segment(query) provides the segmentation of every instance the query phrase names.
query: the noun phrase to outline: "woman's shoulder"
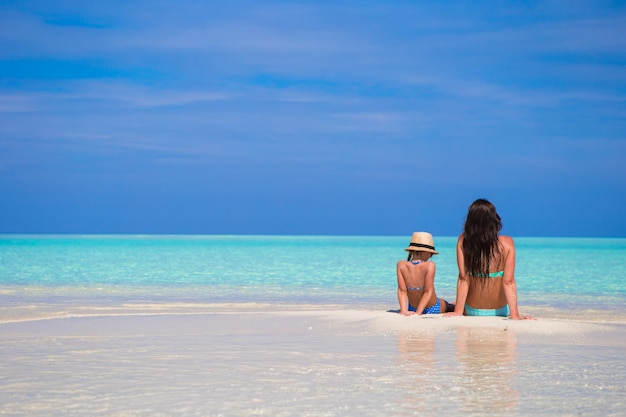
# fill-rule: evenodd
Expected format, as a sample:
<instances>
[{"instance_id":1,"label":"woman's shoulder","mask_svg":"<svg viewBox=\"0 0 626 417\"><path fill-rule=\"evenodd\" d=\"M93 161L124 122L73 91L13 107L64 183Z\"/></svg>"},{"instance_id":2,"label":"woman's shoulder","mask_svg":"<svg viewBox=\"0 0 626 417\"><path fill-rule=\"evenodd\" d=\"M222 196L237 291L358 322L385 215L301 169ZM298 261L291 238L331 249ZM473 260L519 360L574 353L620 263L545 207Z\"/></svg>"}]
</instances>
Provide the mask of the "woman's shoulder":
<instances>
[{"instance_id":1,"label":"woman's shoulder","mask_svg":"<svg viewBox=\"0 0 626 417\"><path fill-rule=\"evenodd\" d=\"M504 246L510 248L510 247L514 247L514 242L513 238L509 236L499 235L498 238L499 242Z\"/></svg>"}]
</instances>

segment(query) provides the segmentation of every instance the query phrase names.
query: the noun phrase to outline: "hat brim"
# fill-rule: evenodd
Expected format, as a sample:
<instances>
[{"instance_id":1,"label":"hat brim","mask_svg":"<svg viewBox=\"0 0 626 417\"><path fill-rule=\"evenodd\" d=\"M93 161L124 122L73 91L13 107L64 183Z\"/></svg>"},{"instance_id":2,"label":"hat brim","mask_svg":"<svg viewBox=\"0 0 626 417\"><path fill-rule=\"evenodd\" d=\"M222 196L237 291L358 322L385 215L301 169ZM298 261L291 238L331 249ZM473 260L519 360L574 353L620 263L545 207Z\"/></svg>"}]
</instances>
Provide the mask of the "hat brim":
<instances>
[{"instance_id":1,"label":"hat brim","mask_svg":"<svg viewBox=\"0 0 626 417\"><path fill-rule=\"evenodd\" d=\"M414 251L415 252L428 252L434 254L438 254L440 253L435 250L433 250L426 248L422 248L411 247L403 249L408 252Z\"/></svg>"}]
</instances>

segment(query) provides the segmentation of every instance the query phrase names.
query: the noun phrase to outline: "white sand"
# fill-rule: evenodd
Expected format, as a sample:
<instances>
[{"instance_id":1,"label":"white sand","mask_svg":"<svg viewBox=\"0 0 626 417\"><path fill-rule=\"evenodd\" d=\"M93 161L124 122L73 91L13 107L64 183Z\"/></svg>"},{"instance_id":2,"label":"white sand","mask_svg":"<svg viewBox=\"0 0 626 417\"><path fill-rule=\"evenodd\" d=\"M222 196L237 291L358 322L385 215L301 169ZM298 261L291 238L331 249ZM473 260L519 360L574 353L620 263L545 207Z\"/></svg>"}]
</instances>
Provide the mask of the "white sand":
<instances>
[{"instance_id":1,"label":"white sand","mask_svg":"<svg viewBox=\"0 0 626 417\"><path fill-rule=\"evenodd\" d=\"M448 415L624 415L626 324L554 319L519 321L497 318L423 316L406 317L382 310L352 310L330 306L284 306L250 305L218 305L192 306L128 305L112 308L77 308L50 313L47 319L27 317L0 324L0 415L52 415L155 416L162 415L241 416L260 415L329 416L430 415L435 409Z\"/></svg>"}]
</instances>

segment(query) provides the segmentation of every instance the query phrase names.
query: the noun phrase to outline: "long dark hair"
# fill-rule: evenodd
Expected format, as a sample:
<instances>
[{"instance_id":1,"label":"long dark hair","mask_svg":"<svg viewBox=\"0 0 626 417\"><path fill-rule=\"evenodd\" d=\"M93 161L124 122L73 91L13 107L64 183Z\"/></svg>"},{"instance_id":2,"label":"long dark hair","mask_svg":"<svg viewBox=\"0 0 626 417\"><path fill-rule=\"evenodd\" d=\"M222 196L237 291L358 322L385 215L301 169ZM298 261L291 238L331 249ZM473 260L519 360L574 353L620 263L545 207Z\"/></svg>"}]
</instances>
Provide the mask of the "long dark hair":
<instances>
[{"instance_id":1,"label":"long dark hair","mask_svg":"<svg viewBox=\"0 0 626 417\"><path fill-rule=\"evenodd\" d=\"M501 219L492 203L485 199L478 199L473 202L469 208L464 227L464 237L462 247L466 271L470 276L481 277L486 277L489 272L490 265L492 260L500 261L500 257L502 256L498 238L498 234L502 227Z\"/></svg>"}]
</instances>

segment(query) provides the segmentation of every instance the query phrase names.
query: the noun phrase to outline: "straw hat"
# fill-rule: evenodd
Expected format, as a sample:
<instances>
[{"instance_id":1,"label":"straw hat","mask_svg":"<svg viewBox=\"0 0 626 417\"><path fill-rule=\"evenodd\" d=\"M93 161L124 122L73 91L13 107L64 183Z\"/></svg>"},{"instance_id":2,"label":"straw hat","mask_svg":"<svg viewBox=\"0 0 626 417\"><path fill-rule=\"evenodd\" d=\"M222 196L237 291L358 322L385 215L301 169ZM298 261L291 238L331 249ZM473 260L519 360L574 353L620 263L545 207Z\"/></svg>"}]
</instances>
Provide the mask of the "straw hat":
<instances>
[{"instance_id":1,"label":"straw hat","mask_svg":"<svg viewBox=\"0 0 626 417\"><path fill-rule=\"evenodd\" d=\"M420 251L429 252L435 254L439 253L435 250L433 237L430 233L424 232L413 232L409 246L405 251Z\"/></svg>"}]
</instances>

